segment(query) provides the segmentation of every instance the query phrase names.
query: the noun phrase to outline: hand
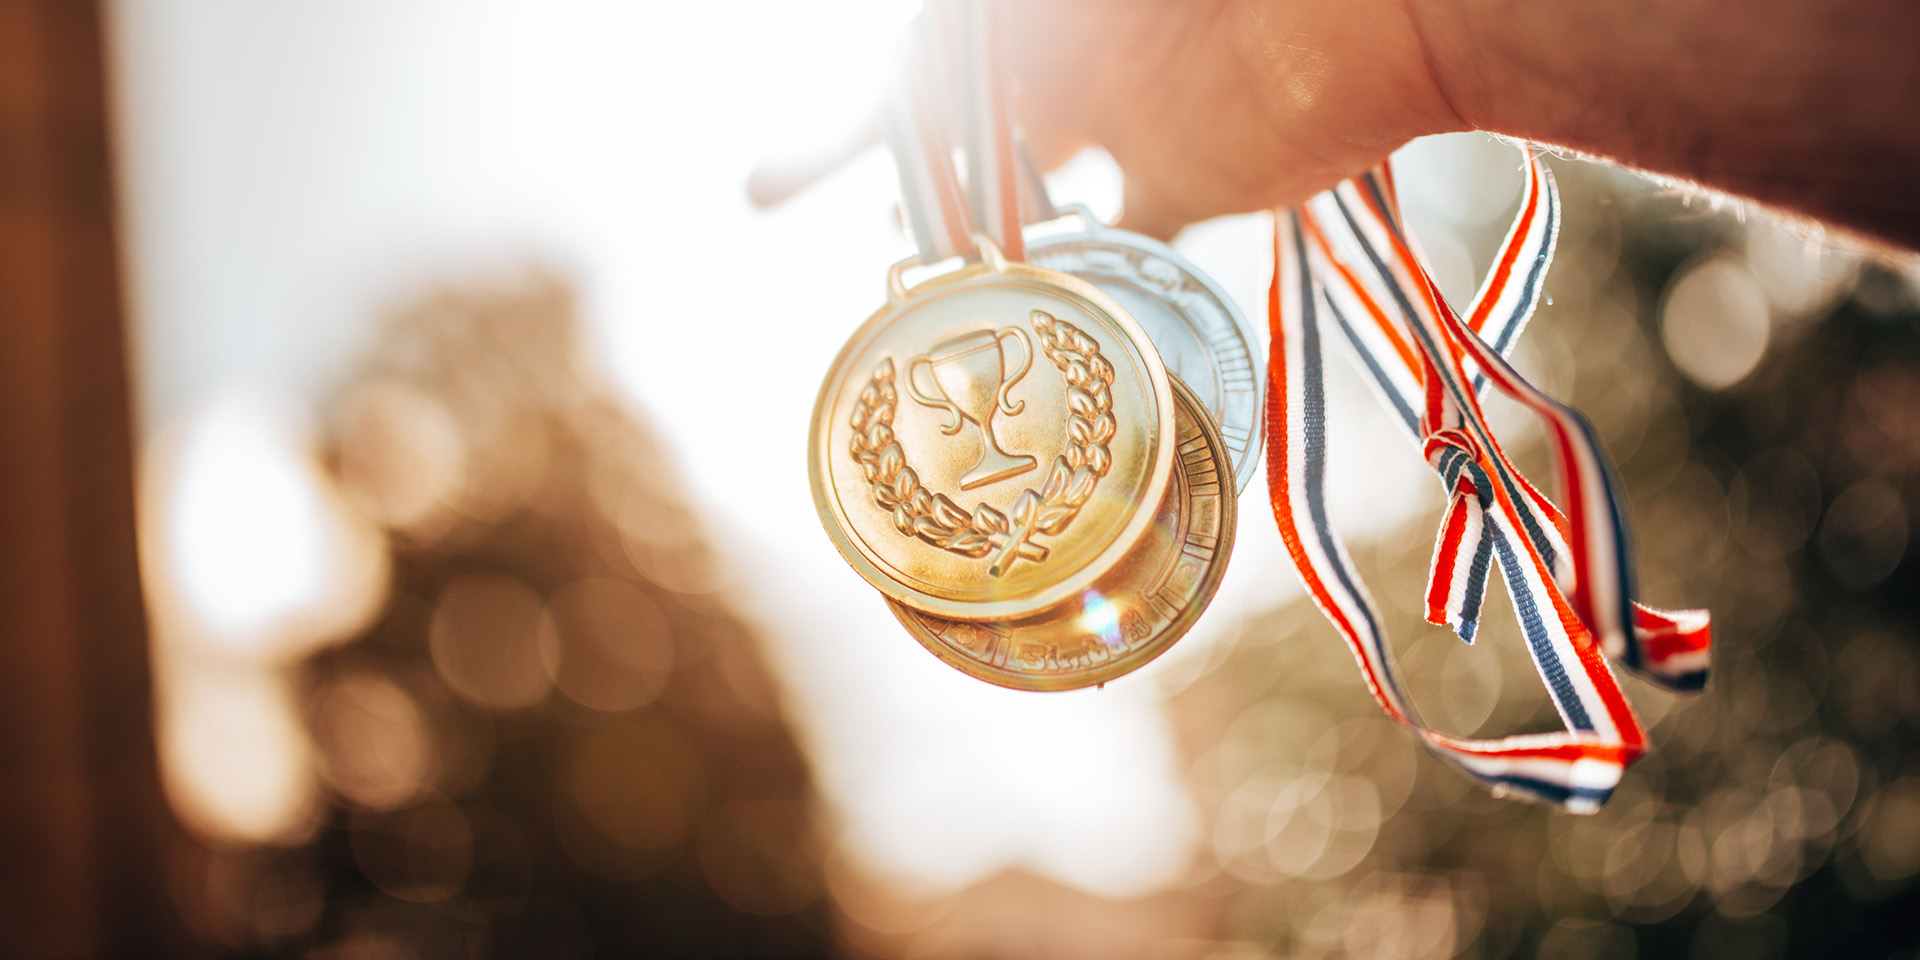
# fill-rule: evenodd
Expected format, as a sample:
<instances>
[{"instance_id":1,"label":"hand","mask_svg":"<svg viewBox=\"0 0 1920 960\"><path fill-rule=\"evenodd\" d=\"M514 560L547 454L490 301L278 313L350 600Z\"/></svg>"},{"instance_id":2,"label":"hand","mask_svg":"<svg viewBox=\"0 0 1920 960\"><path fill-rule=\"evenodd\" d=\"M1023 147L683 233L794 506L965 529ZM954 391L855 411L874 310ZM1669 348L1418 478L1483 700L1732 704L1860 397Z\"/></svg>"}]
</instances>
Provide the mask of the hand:
<instances>
[{"instance_id":1,"label":"hand","mask_svg":"<svg viewBox=\"0 0 1920 960\"><path fill-rule=\"evenodd\" d=\"M1198 218L1292 204L1372 165L1409 139L1429 133L1478 129L1570 148L1761 201L1909 248L1920 249L1920 127L1911 116L1920 96L1920 5L1907 0L1744 0L1445 0L997 0L1007 59L1020 87L1014 110L1042 167L1057 165L1085 144L1100 144L1116 158L1126 178L1123 226L1165 238ZM757 170L748 191L763 206L775 204L878 138L879 123L836 148Z\"/></svg>"},{"instance_id":2,"label":"hand","mask_svg":"<svg viewBox=\"0 0 1920 960\"><path fill-rule=\"evenodd\" d=\"M1038 164L1049 169L1091 143L1112 153L1126 175L1122 226L1165 239L1190 221L1291 204L1366 169L1414 136L1467 128L1440 92L1406 0L1008 0L998 5L1006 57L1019 85L1015 110Z\"/></svg>"},{"instance_id":3,"label":"hand","mask_svg":"<svg viewBox=\"0 0 1920 960\"><path fill-rule=\"evenodd\" d=\"M999 0L995 3L1006 60L1019 85L1014 110L1038 165L1051 170L1088 145L1100 145L1115 157L1126 175L1121 226L1165 239L1197 219L1291 204L1366 169L1414 136L1464 128L1435 84L1403 0ZM832 145L773 158L753 172L748 196L762 208L776 205L881 139L883 113L876 110L862 128Z\"/></svg>"}]
</instances>

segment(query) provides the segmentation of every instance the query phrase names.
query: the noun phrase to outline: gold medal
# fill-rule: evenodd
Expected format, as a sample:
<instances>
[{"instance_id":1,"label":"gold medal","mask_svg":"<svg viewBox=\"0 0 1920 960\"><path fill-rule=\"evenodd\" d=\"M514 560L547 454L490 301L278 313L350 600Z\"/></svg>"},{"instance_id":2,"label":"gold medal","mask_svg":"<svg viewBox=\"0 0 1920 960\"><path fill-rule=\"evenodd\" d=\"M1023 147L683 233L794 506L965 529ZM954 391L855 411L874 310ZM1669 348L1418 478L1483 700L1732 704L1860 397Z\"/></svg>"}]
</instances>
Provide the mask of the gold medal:
<instances>
[{"instance_id":1,"label":"gold medal","mask_svg":"<svg viewBox=\"0 0 1920 960\"><path fill-rule=\"evenodd\" d=\"M1133 671L1164 652L1190 628L1209 603L1222 578L1232 549L1236 522L1236 498L1229 451L1201 402L1183 382L1173 377L1179 461L1167 493L1146 536L1120 564L1078 598L1022 619L988 623L940 618L889 600L893 613L912 635L944 662L976 678L1005 687L1024 690L1059 691L1100 684Z\"/></svg>"},{"instance_id":2,"label":"gold medal","mask_svg":"<svg viewBox=\"0 0 1920 960\"><path fill-rule=\"evenodd\" d=\"M994 620L1026 616L1076 597L1111 574L1154 524L1173 471L1175 402L1159 354L1123 309L1093 285L1056 271L1005 261L989 240L977 238L983 259L907 290L898 264L889 275L889 301L854 334L831 368L815 407L808 459L813 492L823 524L848 563L888 598L940 618Z\"/></svg>"}]
</instances>

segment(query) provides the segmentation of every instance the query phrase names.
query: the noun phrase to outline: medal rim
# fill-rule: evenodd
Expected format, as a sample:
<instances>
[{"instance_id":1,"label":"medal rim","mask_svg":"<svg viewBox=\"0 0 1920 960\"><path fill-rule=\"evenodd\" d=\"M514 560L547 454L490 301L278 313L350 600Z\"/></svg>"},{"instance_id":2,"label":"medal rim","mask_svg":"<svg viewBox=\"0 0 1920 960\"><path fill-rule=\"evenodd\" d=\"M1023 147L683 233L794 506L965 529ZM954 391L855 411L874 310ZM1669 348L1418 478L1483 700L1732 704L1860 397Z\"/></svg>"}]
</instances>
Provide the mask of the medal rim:
<instances>
[{"instance_id":1,"label":"medal rim","mask_svg":"<svg viewBox=\"0 0 1920 960\"><path fill-rule=\"evenodd\" d=\"M986 601L946 599L910 587L889 575L859 541L839 504L839 491L829 483L830 436L836 424L831 407L846 383L856 355L894 319L907 313L920 301L939 295L947 288L985 276L1008 276L1052 285L1094 306L1129 338L1147 373L1147 394L1153 398L1157 438L1141 501L1157 504L1163 501L1170 483L1176 448L1173 387L1157 347L1125 309L1097 286L1071 274L1022 262L1002 260L995 250L979 260L926 279L908 289L897 285L901 270L923 263L918 257L899 262L889 270L889 299L860 325L839 350L818 393L809 432L808 465L810 483L818 517L844 560L869 584L890 599L935 616L960 620L1017 619L1057 605L1100 580L1128 555L1157 516L1158 509L1136 510L1107 546L1077 570L1045 587L1014 597Z\"/></svg>"},{"instance_id":2,"label":"medal rim","mask_svg":"<svg viewBox=\"0 0 1920 960\"><path fill-rule=\"evenodd\" d=\"M1099 686L1139 670L1166 653L1187 634L1210 605L1224 577L1236 542L1238 495L1222 497L1221 530L1213 562L1208 565L1194 598L1145 649L1149 651L1137 659L1126 659L1071 676L1039 676L998 669L956 652L913 618L915 613L934 616L887 597L888 609L911 637L941 661L971 677L1003 688L1028 692L1063 692ZM1218 466L1228 479L1234 479L1231 464L1223 455L1226 451L1224 441L1198 397L1178 376L1168 375L1177 398L1190 406ZM1063 610L1080 601L1077 596L1019 618L999 618L1005 620L1030 620ZM1018 623L1007 623L1009 634L1019 629ZM947 620L977 622L980 618L953 618ZM1151 515L1157 517L1161 511L1158 504ZM1171 549L1178 554L1181 545L1175 544Z\"/></svg>"},{"instance_id":3,"label":"medal rim","mask_svg":"<svg viewBox=\"0 0 1920 960\"><path fill-rule=\"evenodd\" d=\"M1245 465L1235 463L1236 495L1243 494L1250 484L1255 471L1251 468L1262 453L1265 441L1265 348L1251 322L1235 300L1212 278L1168 244L1143 234L1104 225L1083 207L1063 208L1061 217L1079 216L1087 226L1075 232L1036 236L1026 241L1030 256L1052 248L1076 243L1147 253L1170 262L1198 284L1224 311L1248 348L1254 383L1254 415L1247 447L1244 452ZM1146 289L1149 294L1177 311L1177 306Z\"/></svg>"}]
</instances>

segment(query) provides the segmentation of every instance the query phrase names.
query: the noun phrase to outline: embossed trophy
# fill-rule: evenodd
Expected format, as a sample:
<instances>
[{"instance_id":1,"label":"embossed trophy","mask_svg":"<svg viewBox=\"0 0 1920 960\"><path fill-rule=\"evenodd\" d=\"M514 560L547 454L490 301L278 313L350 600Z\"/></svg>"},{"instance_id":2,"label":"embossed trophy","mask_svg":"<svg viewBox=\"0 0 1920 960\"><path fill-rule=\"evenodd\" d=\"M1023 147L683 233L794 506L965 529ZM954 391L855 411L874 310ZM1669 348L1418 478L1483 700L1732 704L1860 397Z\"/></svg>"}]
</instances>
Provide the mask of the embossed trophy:
<instances>
[{"instance_id":1,"label":"embossed trophy","mask_svg":"<svg viewBox=\"0 0 1920 960\"><path fill-rule=\"evenodd\" d=\"M915 609L954 619L985 620L1028 615L1076 597L1108 574L1148 532L1174 469L1174 394L1158 354L1123 309L1092 285L1059 272L1006 261L989 239L978 237L981 259L907 289L900 276L913 261L896 266L889 276L889 301L852 336L828 374L815 409L809 471L822 521L847 561L882 593ZM1002 424L1015 420L1026 445L1011 453L1001 444ZM912 406L901 407L902 380Z\"/></svg>"},{"instance_id":2,"label":"embossed trophy","mask_svg":"<svg viewBox=\"0 0 1920 960\"><path fill-rule=\"evenodd\" d=\"M1237 520L1235 486L1227 447L1198 397L1177 377L1173 377L1179 457L1170 487L1156 514L1156 521L1126 559L1079 598L1019 619L983 622L937 617L889 599L890 609L908 633L942 661L974 677L1008 688L1039 691L1072 689L1104 683L1132 671L1169 649L1204 612L1222 579L1231 553Z\"/></svg>"},{"instance_id":3,"label":"embossed trophy","mask_svg":"<svg viewBox=\"0 0 1920 960\"><path fill-rule=\"evenodd\" d=\"M1032 342L1024 331L1014 326L996 330L979 330L941 342L928 353L909 360L906 384L909 395L922 405L946 410L954 418L942 431L950 436L959 433L964 422L976 426L983 442L979 460L960 477L960 489L969 490L1033 470L1037 461L1030 455L1012 455L1002 449L991 427L995 410L1009 417L1018 416L1026 405L1009 403L1009 392L1029 372L1033 357ZM1002 343L1011 341L1022 344L1022 362L1010 377L1006 376ZM919 388L914 377L922 366L928 369L937 388L930 393Z\"/></svg>"}]
</instances>

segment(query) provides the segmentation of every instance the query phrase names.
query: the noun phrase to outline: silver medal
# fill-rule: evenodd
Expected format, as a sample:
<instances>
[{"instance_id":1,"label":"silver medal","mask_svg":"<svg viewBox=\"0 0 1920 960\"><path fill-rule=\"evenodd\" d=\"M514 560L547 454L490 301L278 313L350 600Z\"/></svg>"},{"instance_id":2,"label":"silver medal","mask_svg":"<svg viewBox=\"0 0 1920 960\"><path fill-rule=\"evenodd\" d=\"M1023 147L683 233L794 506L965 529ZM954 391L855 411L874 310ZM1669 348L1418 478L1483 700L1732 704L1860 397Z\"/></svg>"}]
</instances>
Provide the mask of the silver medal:
<instances>
[{"instance_id":1,"label":"silver medal","mask_svg":"<svg viewBox=\"0 0 1920 960\"><path fill-rule=\"evenodd\" d=\"M1086 227L1070 233L1036 234L1027 238L1029 263L1072 274L1092 283L1127 310L1160 352L1165 365L1190 387L1216 422L1231 460L1238 493L1244 491L1258 465L1262 439L1262 347L1245 316L1218 284L1167 245L1145 236L1104 226L1083 207L1062 207L1063 215L1080 217Z\"/></svg>"}]
</instances>

